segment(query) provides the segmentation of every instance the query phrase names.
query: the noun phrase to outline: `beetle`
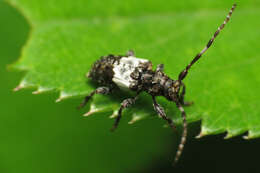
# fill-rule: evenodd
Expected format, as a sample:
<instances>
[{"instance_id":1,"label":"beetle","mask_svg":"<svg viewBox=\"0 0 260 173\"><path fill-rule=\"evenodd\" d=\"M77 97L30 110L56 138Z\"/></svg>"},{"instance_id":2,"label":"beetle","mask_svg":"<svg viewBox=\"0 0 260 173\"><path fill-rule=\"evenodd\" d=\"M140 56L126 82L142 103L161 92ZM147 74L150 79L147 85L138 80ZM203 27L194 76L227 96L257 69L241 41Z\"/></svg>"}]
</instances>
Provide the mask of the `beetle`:
<instances>
[{"instance_id":1,"label":"beetle","mask_svg":"<svg viewBox=\"0 0 260 173\"><path fill-rule=\"evenodd\" d=\"M183 150L186 141L187 131L186 113L185 112L183 106L187 106L192 104L192 102L185 102L184 98L186 90L185 84L183 82L191 67L197 62L213 43L215 39L228 22L236 6L234 3L222 25L219 26L217 30L205 46L186 67L185 69L180 72L177 80L173 80L164 73L164 64L159 64L153 71L152 64L149 60L136 57L134 51L130 50L124 55L115 55L111 54L106 56L103 56L93 64L91 70L87 73L87 77L102 85L85 97L84 101L80 104L79 108L83 107L95 94L108 94L117 89L134 91L136 94L134 97L126 99L122 102L113 126L111 130L114 131L117 127L121 118L123 110L133 105L138 98L138 95L142 92L147 92L152 98L153 102L153 106L158 115L168 123L171 128L175 129L175 126L171 118L167 116L163 108L156 100L156 96L163 96L169 101L174 102L181 113L183 124L183 130L181 140L174 161L175 164L178 160Z\"/></svg>"}]
</instances>

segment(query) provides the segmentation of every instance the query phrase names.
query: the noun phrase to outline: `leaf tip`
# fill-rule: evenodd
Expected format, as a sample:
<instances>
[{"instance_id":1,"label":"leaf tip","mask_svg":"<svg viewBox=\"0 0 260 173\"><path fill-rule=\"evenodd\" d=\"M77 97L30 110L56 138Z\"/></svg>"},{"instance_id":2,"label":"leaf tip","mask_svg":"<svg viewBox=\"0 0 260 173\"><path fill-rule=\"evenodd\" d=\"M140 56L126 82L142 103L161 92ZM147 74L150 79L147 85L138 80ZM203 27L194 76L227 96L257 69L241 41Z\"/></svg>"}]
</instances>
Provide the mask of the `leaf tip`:
<instances>
[{"instance_id":1,"label":"leaf tip","mask_svg":"<svg viewBox=\"0 0 260 173\"><path fill-rule=\"evenodd\" d=\"M244 135L242 138L246 140L250 139L249 135Z\"/></svg>"},{"instance_id":2,"label":"leaf tip","mask_svg":"<svg viewBox=\"0 0 260 173\"><path fill-rule=\"evenodd\" d=\"M58 100L57 98L55 102L57 103L61 101L63 99L59 97Z\"/></svg>"},{"instance_id":3,"label":"leaf tip","mask_svg":"<svg viewBox=\"0 0 260 173\"><path fill-rule=\"evenodd\" d=\"M91 104L90 109L88 112L83 115L84 116L86 117L94 114L95 113L96 113L102 110L103 109L99 109L93 104Z\"/></svg>"},{"instance_id":4,"label":"leaf tip","mask_svg":"<svg viewBox=\"0 0 260 173\"><path fill-rule=\"evenodd\" d=\"M18 86L13 89L14 92L16 92L27 87L26 84L25 80L24 82L23 80Z\"/></svg>"},{"instance_id":5,"label":"leaf tip","mask_svg":"<svg viewBox=\"0 0 260 173\"><path fill-rule=\"evenodd\" d=\"M204 136L205 136L201 131L195 138L199 139L203 137Z\"/></svg>"},{"instance_id":6,"label":"leaf tip","mask_svg":"<svg viewBox=\"0 0 260 173\"><path fill-rule=\"evenodd\" d=\"M137 115L138 114L133 114L132 118L128 123L128 124L132 124L142 119L142 117Z\"/></svg>"},{"instance_id":7,"label":"leaf tip","mask_svg":"<svg viewBox=\"0 0 260 173\"><path fill-rule=\"evenodd\" d=\"M89 116L95 113L95 111L90 111L84 114L82 115L85 117Z\"/></svg>"},{"instance_id":8,"label":"leaf tip","mask_svg":"<svg viewBox=\"0 0 260 173\"><path fill-rule=\"evenodd\" d=\"M117 117L118 114L118 110L117 110L113 111L113 113L108 117L112 119Z\"/></svg>"},{"instance_id":9,"label":"leaf tip","mask_svg":"<svg viewBox=\"0 0 260 173\"><path fill-rule=\"evenodd\" d=\"M229 139L235 136L230 133L228 131L226 135L224 138L225 139Z\"/></svg>"},{"instance_id":10,"label":"leaf tip","mask_svg":"<svg viewBox=\"0 0 260 173\"><path fill-rule=\"evenodd\" d=\"M247 135L245 135L244 134L243 139L250 140L248 139L253 139L259 137L260 137L260 133L255 131L249 130Z\"/></svg>"},{"instance_id":11,"label":"leaf tip","mask_svg":"<svg viewBox=\"0 0 260 173\"><path fill-rule=\"evenodd\" d=\"M12 90L15 92L16 92L22 89L24 87L20 85L19 85Z\"/></svg>"},{"instance_id":12,"label":"leaf tip","mask_svg":"<svg viewBox=\"0 0 260 173\"><path fill-rule=\"evenodd\" d=\"M200 131L199 135L196 136L197 139L201 138L209 134L209 131L206 127L202 126L201 133Z\"/></svg>"},{"instance_id":13,"label":"leaf tip","mask_svg":"<svg viewBox=\"0 0 260 173\"><path fill-rule=\"evenodd\" d=\"M70 95L68 95L68 94L64 92L60 92L60 95L58 99L56 99L56 103L68 98L72 96Z\"/></svg>"},{"instance_id":14,"label":"leaf tip","mask_svg":"<svg viewBox=\"0 0 260 173\"><path fill-rule=\"evenodd\" d=\"M32 94L41 94L45 92L49 91L52 89L42 87L38 87L38 89L37 90L32 92Z\"/></svg>"}]
</instances>

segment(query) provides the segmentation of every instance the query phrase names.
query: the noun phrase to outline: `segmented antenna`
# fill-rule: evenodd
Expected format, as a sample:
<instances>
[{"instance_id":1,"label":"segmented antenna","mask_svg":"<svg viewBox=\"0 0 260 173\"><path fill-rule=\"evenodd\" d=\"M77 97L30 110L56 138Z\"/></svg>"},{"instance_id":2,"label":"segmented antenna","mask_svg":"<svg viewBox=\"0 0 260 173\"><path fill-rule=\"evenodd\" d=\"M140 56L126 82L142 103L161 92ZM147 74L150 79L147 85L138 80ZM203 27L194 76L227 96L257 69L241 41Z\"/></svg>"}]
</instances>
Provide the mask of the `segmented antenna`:
<instances>
[{"instance_id":1,"label":"segmented antenna","mask_svg":"<svg viewBox=\"0 0 260 173\"><path fill-rule=\"evenodd\" d=\"M212 44L217 36L218 36L220 32L225 26L228 22L229 21L232 14L237 5L235 4L233 4L233 5L222 25L219 27L207 44L203 50L198 54L195 57L187 67L179 74L179 79L177 80L181 81L185 78L188 72L188 71L194 63L198 61L200 58L208 49ZM174 164L176 164L179 159L181 155L186 141L187 133L187 129L186 114L183 108L179 102L176 102L176 104L181 113L183 121L183 131L180 144L179 144L177 152L174 160Z\"/></svg>"},{"instance_id":2,"label":"segmented antenna","mask_svg":"<svg viewBox=\"0 0 260 173\"><path fill-rule=\"evenodd\" d=\"M195 57L187 67L186 65L186 67L179 75L179 79L178 79L179 81L183 80L186 76L188 72L188 71L194 63L198 61L200 58L208 49L212 44L217 36L218 36L221 30L223 30L223 29L230 19L231 16L233 12L237 5L235 4L233 4L233 5L222 25L219 27L218 28L216 32L215 32L213 36L209 41L203 50L195 56Z\"/></svg>"},{"instance_id":3,"label":"segmented antenna","mask_svg":"<svg viewBox=\"0 0 260 173\"><path fill-rule=\"evenodd\" d=\"M186 114L184 110L184 109L178 101L176 104L181 113L183 121L183 131L180 144L179 144L177 152L175 156L174 162L173 165L175 165L179 159L181 155L186 141L187 133L187 127Z\"/></svg>"}]
</instances>

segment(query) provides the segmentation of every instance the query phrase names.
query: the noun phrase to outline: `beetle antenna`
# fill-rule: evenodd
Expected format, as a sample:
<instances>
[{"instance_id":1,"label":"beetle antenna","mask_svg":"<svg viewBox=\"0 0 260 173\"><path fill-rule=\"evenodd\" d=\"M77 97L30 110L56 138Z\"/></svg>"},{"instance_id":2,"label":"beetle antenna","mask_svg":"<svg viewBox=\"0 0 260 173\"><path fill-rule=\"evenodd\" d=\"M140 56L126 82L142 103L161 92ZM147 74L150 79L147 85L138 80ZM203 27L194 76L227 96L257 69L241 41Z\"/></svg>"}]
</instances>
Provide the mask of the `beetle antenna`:
<instances>
[{"instance_id":1,"label":"beetle antenna","mask_svg":"<svg viewBox=\"0 0 260 173\"><path fill-rule=\"evenodd\" d=\"M175 158L173 164L174 166L177 163L182 153L184 146L186 142L187 134L187 127L186 114L183 108L179 102L176 102L176 104L181 113L181 114L183 121L183 131L180 144L179 144L177 152L175 156Z\"/></svg>"},{"instance_id":2,"label":"beetle antenna","mask_svg":"<svg viewBox=\"0 0 260 173\"><path fill-rule=\"evenodd\" d=\"M233 12L237 5L235 4L233 4L233 5L227 16L222 25L219 26L217 30L202 51L195 56L195 57L187 67L186 65L186 67L179 75L179 79L177 80L181 81L185 78L188 72L188 71L194 63L198 61L201 57L208 49L211 46L215 39L219 34L222 29L223 31L223 29L230 19Z\"/></svg>"}]
</instances>

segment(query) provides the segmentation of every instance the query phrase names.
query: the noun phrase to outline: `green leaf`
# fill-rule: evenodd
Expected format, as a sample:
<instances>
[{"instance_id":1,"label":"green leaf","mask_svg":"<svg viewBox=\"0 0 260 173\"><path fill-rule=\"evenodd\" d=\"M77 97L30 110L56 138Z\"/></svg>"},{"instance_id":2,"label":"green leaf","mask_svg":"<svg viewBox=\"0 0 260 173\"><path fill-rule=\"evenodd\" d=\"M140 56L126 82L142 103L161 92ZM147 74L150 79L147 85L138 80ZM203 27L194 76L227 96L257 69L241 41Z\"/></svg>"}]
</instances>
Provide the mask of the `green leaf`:
<instances>
[{"instance_id":1,"label":"green leaf","mask_svg":"<svg viewBox=\"0 0 260 173\"><path fill-rule=\"evenodd\" d=\"M195 0L190 0L183 2L178 1L160 2L156 0L132 1L119 1L115 0L103 1L90 0L86 1L54 0L39 1L21 0L8 0L13 4L25 15L32 27L31 35L22 53L22 58L13 66L19 69L27 71L18 88L37 87L36 94L52 90L61 92L58 100L78 96L85 96L96 87L93 83L85 78L85 74L90 68L92 63L102 55L113 54L123 54L130 49L135 50L137 56L151 60L155 64L164 63L166 73L174 79L178 74L204 46L212 34L223 21L232 4L226 1L209 1L203 0L199 3ZM260 25L258 21L260 15L258 2L252 0L240 2L230 22L209 51L192 69L185 81L187 88L187 99L196 102L193 106L186 108L189 122L202 119L202 130L200 136L219 133L227 131L227 138L249 131L249 138L260 136L259 97L259 64L258 41L260 37L259 30ZM91 113L103 111L115 114L121 101L128 96L121 93L116 96L97 96L92 103ZM155 114L151 105L151 98L144 93L138 103L124 114L133 116L132 122ZM176 124L181 122L179 113L173 104L161 98L160 102L165 108L168 115L173 117Z\"/></svg>"}]
</instances>

